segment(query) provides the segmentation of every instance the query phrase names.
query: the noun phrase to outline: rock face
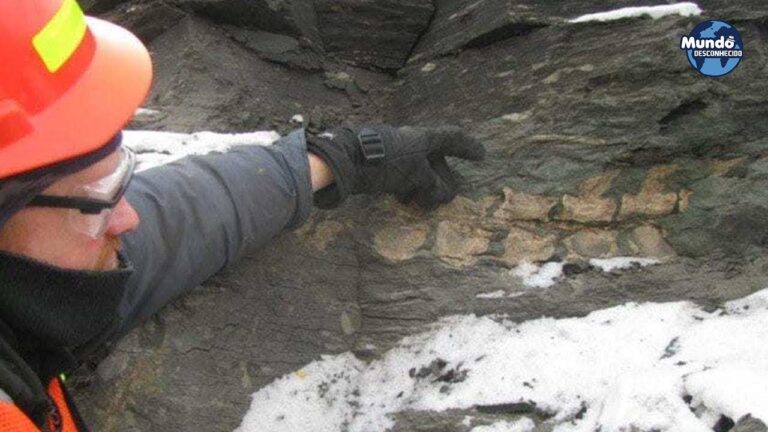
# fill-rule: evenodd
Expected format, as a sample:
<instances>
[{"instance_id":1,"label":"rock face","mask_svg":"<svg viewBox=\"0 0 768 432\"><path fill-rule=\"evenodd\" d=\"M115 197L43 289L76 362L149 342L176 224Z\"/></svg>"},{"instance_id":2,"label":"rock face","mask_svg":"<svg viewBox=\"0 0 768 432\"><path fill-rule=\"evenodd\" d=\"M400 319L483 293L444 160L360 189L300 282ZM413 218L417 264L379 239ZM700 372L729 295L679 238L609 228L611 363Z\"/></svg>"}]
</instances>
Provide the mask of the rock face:
<instances>
[{"instance_id":1,"label":"rock face","mask_svg":"<svg viewBox=\"0 0 768 432\"><path fill-rule=\"evenodd\" d=\"M734 432L764 432L768 431L768 427L764 422L759 419L753 418L748 415L738 421L734 426L732 430Z\"/></svg>"},{"instance_id":2,"label":"rock face","mask_svg":"<svg viewBox=\"0 0 768 432\"><path fill-rule=\"evenodd\" d=\"M240 25L247 28L254 28L277 33L283 33L295 36L304 37L309 44L317 43L319 39L314 8L311 1L302 0L173 0L170 2L188 11L195 12L221 23Z\"/></svg>"},{"instance_id":3,"label":"rock face","mask_svg":"<svg viewBox=\"0 0 768 432\"><path fill-rule=\"evenodd\" d=\"M350 97L341 92L327 88L322 75L308 73L298 68L291 69L273 62L278 60L263 54L267 60L259 58L250 36L257 40L266 33L255 34L247 30L236 32L211 26L208 22L193 16L186 16L173 27L153 41L150 47L155 54L155 76L154 89L147 105L162 113L144 126L165 129L192 131L204 124L206 129L220 131L282 128L287 131L290 127L289 121L296 114L305 115L314 125L333 124L340 122L343 113L355 111ZM282 52L271 53L283 63L312 67L318 60L308 55L304 58L299 51L291 51L290 37L285 36L278 42L289 46ZM265 45L274 46L274 40L266 40Z\"/></svg>"},{"instance_id":4,"label":"rock face","mask_svg":"<svg viewBox=\"0 0 768 432\"><path fill-rule=\"evenodd\" d=\"M317 2L174 1L124 3L108 15L145 33L154 57L157 77L147 107L159 112L134 124L150 129L239 131L266 128L288 131L293 114L303 114L310 129L368 121L401 124L461 124L487 145L488 158L480 165L453 161L463 178L462 194L450 204L427 214L384 197L357 197L335 212L317 211L299 231L284 234L273 246L225 271L130 335L76 393L94 430L230 430L237 426L249 405L249 394L320 355L351 350L362 359L374 358L404 336L418 331L444 315L504 313L513 319L574 316L629 301L693 300L711 307L768 286L768 6L761 1L700 1L701 17L634 18L602 23L568 23L574 16L653 1L569 2L466 0ZM703 19L723 19L737 26L748 50L740 67L720 79L705 78L691 69L678 46L680 37ZM549 289L531 289L509 271L524 261L567 261L566 276ZM407 412L398 417L396 430L468 430L460 421L469 411L441 413ZM619 273L604 273L589 265L588 259L631 256L656 258L661 264ZM269 7L263 17L246 18L244 7ZM513 296L478 299L478 294L499 291ZM741 428L758 427L758 419L739 421ZM379 69L398 69L394 76Z\"/></svg>"},{"instance_id":5,"label":"rock face","mask_svg":"<svg viewBox=\"0 0 768 432\"><path fill-rule=\"evenodd\" d=\"M124 3L104 14L104 18L110 21L131 29L145 44L151 43L155 38L171 28L186 16L185 12L178 8L163 2L134 2L130 3Z\"/></svg>"},{"instance_id":6,"label":"rock face","mask_svg":"<svg viewBox=\"0 0 768 432\"><path fill-rule=\"evenodd\" d=\"M419 37L427 28L434 9L430 0L315 0L321 36L326 50L341 59L362 66L372 66L383 69L397 69L403 66Z\"/></svg>"}]
</instances>

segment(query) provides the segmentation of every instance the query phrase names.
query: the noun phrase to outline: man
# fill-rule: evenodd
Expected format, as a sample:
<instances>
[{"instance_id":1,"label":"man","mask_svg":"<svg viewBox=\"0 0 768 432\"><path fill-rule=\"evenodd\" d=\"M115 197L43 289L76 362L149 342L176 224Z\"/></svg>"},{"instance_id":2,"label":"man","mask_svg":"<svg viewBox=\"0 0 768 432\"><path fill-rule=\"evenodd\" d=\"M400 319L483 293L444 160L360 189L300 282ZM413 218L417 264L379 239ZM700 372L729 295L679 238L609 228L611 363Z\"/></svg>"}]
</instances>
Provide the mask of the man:
<instances>
[{"instance_id":1,"label":"man","mask_svg":"<svg viewBox=\"0 0 768 432\"><path fill-rule=\"evenodd\" d=\"M151 63L145 47L126 30L98 19L84 17L75 0L31 0L19 2L0 1L0 159L0 431L87 430L59 378L98 350L110 345L173 298L195 286L241 256L264 245L284 230L293 228L306 221L313 203L324 208L338 207L349 194L392 192L402 201L430 208L453 199L457 186L444 156L480 160L484 153L482 146L451 126L433 129L378 126L359 129L336 129L319 137L308 137L299 129L271 146L242 146L225 153L189 158L133 176L134 154L122 146L120 131L146 96L151 80Z\"/></svg>"}]
</instances>

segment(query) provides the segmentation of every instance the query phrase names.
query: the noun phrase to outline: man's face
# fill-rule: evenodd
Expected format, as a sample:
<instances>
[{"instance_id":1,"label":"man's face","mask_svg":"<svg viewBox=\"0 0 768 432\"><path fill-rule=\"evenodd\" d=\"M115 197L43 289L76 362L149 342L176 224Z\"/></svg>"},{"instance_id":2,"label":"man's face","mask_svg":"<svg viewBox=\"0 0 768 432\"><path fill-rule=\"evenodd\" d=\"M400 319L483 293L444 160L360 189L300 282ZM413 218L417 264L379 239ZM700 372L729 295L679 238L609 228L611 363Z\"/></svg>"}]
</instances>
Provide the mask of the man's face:
<instances>
[{"instance_id":1,"label":"man's face","mask_svg":"<svg viewBox=\"0 0 768 432\"><path fill-rule=\"evenodd\" d=\"M140 222L136 211L123 197L112 211L104 234L95 239L77 230L78 215L71 215L78 210L42 207L26 207L14 215L0 230L0 250L26 256L61 268L81 270L94 270L101 271L115 269L118 265L119 236L136 228ZM120 152L116 151L105 159L81 171L61 179L43 191L43 195L69 196L79 188L106 177L115 171L120 160Z\"/></svg>"}]
</instances>

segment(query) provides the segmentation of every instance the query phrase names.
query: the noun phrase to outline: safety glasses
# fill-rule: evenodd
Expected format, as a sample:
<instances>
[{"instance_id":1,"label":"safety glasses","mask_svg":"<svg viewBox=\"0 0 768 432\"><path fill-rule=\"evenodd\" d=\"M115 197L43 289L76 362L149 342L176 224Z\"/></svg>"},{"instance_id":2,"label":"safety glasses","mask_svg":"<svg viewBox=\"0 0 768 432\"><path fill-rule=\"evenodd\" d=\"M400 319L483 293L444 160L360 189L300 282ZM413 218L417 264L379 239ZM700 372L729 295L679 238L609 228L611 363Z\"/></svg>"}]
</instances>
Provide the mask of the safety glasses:
<instances>
[{"instance_id":1,"label":"safety glasses","mask_svg":"<svg viewBox=\"0 0 768 432\"><path fill-rule=\"evenodd\" d=\"M85 234L94 239L101 237L107 229L113 211L125 193L132 178L136 162L135 153L126 147L120 147L120 159L116 168L112 173L94 182L77 187L70 196L37 195L27 206L62 208L71 209L69 217L73 228L77 231Z\"/></svg>"}]
</instances>

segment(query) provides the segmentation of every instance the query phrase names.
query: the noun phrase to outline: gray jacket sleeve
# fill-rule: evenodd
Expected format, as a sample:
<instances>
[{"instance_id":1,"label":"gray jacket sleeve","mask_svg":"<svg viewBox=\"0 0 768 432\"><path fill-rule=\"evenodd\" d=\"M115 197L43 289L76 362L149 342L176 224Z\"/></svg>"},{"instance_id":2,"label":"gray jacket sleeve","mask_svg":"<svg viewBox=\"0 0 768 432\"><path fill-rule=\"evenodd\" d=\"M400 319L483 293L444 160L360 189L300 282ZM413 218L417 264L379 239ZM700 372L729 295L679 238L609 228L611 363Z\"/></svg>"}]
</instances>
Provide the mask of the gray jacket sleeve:
<instances>
[{"instance_id":1,"label":"gray jacket sleeve","mask_svg":"<svg viewBox=\"0 0 768 432\"><path fill-rule=\"evenodd\" d=\"M238 146L225 153L193 156L136 174L126 196L139 214L141 221L137 230L124 236L123 251L135 268L119 310L124 320L117 336L121 336L155 313L172 299L196 286L233 261L265 245L282 231L299 226L307 219L312 207L312 194L304 130L297 130L270 146Z\"/></svg>"}]
</instances>

